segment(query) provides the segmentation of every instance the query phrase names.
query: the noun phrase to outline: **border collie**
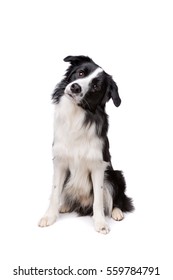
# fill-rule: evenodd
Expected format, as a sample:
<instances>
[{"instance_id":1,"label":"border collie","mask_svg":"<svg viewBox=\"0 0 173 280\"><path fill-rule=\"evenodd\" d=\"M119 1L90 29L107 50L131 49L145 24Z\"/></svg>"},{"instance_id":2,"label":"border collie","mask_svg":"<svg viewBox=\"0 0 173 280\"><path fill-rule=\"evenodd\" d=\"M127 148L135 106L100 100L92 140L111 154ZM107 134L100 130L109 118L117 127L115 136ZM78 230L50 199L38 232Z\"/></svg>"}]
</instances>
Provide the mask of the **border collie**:
<instances>
[{"instance_id":1,"label":"border collie","mask_svg":"<svg viewBox=\"0 0 173 280\"><path fill-rule=\"evenodd\" d=\"M122 172L113 170L109 148L109 143L107 135L108 127L108 117L105 111L105 105L111 97L116 108L122 103L118 93L118 87L110 76L90 58L86 56L68 56L63 60L70 63L64 78L56 87L52 95L52 98L55 105L54 126L53 157L54 172L52 192L48 209L39 223L39 227L45 227L53 224L56 220L59 213L71 212L74 211L82 215L93 215L95 230L106 235L109 231L109 227L106 221L106 216L112 216L113 219L119 221L124 217L123 212L132 211L134 209L131 198L127 197L125 193L126 184Z\"/></svg>"}]
</instances>

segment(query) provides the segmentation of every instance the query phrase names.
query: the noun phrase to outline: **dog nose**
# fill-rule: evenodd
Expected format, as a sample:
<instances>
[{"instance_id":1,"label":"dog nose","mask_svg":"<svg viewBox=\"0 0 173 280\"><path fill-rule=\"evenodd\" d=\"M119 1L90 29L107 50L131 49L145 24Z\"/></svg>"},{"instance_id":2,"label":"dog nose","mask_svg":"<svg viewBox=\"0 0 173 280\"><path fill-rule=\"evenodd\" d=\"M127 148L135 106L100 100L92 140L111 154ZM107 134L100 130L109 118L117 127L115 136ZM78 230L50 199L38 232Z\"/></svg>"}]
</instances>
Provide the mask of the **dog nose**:
<instances>
[{"instance_id":1,"label":"dog nose","mask_svg":"<svg viewBox=\"0 0 173 280\"><path fill-rule=\"evenodd\" d=\"M76 93L76 94L81 92L81 86L77 83L73 83L70 88L72 92L72 93Z\"/></svg>"}]
</instances>

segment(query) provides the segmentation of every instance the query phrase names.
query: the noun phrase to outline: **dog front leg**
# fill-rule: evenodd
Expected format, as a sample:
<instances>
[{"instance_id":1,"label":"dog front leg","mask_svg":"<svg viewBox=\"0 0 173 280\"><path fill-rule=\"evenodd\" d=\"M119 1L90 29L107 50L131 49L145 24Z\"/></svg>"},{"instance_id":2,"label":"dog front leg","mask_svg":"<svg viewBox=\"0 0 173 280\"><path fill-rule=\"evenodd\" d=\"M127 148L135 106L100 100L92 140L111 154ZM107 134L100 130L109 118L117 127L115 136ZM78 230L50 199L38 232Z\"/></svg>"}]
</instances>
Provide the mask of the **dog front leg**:
<instances>
[{"instance_id":1,"label":"dog front leg","mask_svg":"<svg viewBox=\"0 0 173 280\"><path fill-rule=\"evenodd\" d=\"M51 192L50 202L49 206L44 216L40 220L38 225L41 227L45 227L53 224L56 220L59 214L60 199L65 179L66 173L66 169L63 163L56 158L54 160L54 168L53 183L52 194Z\"/></svg>"},{"instance_id":2,"label":"dog front leg","mask_svg":"<svg viewBox=\"0 0 173 280\"><path fill-rule=\"evenodd\" d=\"M96 168L95 167L92 171L91 175L93 186L94 197L93 210L93 215L95 230L101 233L106 234L109 232L109 228L106 222L104 211L103 191L104 187L104 171L102 167L103 166Z\"/></svg>"}]
</instances>

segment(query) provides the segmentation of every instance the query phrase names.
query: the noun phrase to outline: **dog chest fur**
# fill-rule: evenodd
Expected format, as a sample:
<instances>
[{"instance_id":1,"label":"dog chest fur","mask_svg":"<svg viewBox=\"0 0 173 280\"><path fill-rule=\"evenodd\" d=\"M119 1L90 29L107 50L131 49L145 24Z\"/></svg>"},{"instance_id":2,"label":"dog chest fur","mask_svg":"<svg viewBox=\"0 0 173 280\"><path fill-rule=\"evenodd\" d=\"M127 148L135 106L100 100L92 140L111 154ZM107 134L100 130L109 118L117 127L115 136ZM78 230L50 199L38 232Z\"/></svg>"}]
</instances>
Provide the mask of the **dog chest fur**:
<instances>
[{"instance_id":1,"label":"dog chest fur","mask_svg":"<svg viewBox=\"0 0 173 280\"><path fill-rule=\"evenodd\" d=\"M96 132L95 124L85 126L84 123L85 115L85 111L80 107L73 103L67 96L62 96L60 103L55 105L54 126L54 134L53 157L63 158L67 160L76 159L79 163L79 159L91 162L96 161L102 161L103 159L102 150L103 144L102 140L97 137Z\"/></svg>"}]
</instances>

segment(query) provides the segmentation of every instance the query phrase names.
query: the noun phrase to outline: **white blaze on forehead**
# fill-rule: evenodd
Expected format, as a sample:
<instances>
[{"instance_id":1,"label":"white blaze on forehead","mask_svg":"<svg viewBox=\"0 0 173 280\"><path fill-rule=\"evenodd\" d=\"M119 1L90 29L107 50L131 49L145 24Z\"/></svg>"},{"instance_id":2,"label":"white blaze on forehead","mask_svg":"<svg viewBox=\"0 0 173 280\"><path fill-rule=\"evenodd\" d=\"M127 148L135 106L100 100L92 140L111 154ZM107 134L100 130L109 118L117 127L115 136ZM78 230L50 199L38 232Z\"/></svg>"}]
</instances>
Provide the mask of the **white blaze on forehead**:
<instances>
[{"instance_id":1,"label":"white blaze on forehead","mask_svg":"<svg viewBox=\"0 0 173 280\"><path fill-rule=\"evenodd\" d=\"M80 84L82 83L80 82L88 83L89 84L93 79L97 77L99 73L103 72L103 69L99 67L97 68L90 74L86 77L85 78L81 78L75 81L76 82Z\"/></svg>"},{"instance_id":2,"label":"white blaze on forehead","mask_svg":"<svg viewBox=\"0 0 173 280\"><path fill-rule=\"evenodd\" d=\"M103 69L99 67L95 69L92 73L87 76L86 77L77 79L69 84L67 87L67 90L70 89L71 85L74 83L76 83L80 85L82 89L82 93L84 94L88 91L90 82L95 78L97 77L99 73L103 72Z\"/></svg>"}]
</instances>

